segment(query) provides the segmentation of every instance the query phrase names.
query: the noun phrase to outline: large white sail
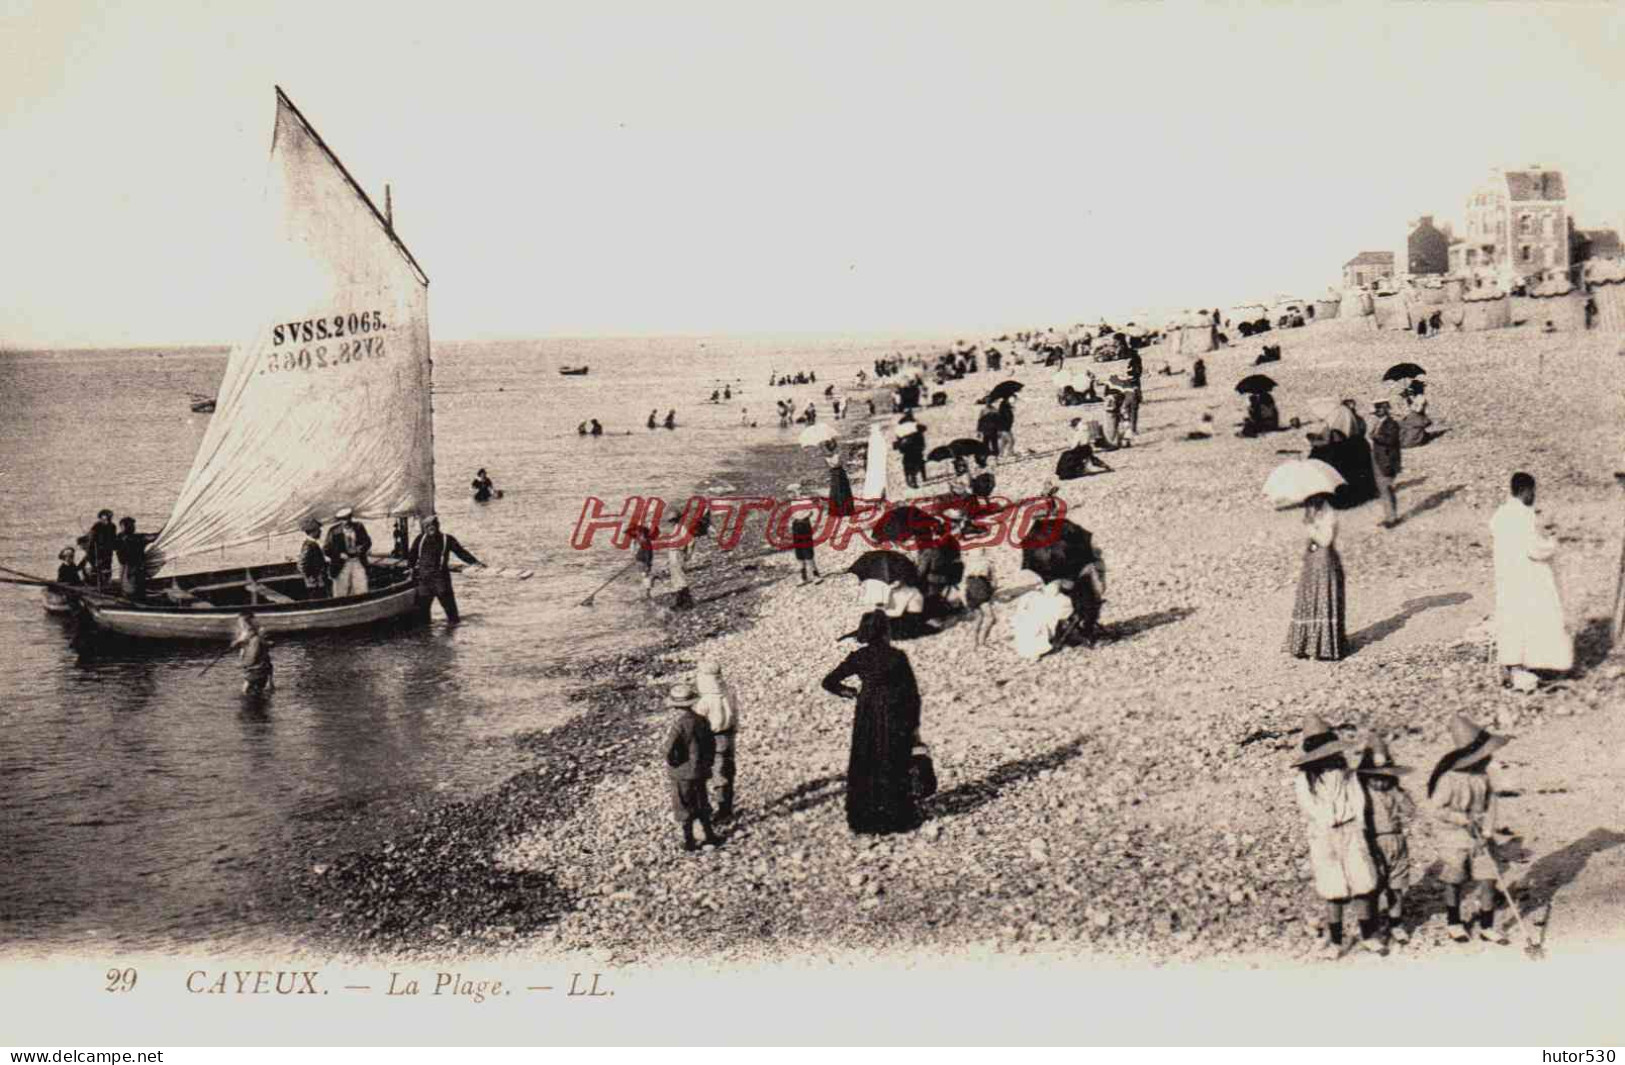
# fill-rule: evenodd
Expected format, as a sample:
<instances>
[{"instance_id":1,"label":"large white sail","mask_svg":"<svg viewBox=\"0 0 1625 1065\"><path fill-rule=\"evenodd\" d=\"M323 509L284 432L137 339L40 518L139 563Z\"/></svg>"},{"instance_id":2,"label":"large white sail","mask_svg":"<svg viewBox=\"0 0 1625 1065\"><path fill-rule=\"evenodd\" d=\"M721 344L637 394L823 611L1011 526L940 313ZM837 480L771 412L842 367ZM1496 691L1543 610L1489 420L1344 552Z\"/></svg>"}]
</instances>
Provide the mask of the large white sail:
<instances>
[{"instance_id":1,"label":"large white sail","mask_svg":"<svg viewBox=\"0 0 1625 1065\"><path fill-rule=\"evenodd\" d=\"M260 311L247 340L233 350L210 423L186 483L149 556L153 567L189 556L296 532L307 516L328 522L339 508L351 507L360 519L430 514L434 507L433 438L426 277L371 202L279 88L267 197L272 229L265 248L249 249L244 282L258 285Z\"/></svg>"}]
</instances>

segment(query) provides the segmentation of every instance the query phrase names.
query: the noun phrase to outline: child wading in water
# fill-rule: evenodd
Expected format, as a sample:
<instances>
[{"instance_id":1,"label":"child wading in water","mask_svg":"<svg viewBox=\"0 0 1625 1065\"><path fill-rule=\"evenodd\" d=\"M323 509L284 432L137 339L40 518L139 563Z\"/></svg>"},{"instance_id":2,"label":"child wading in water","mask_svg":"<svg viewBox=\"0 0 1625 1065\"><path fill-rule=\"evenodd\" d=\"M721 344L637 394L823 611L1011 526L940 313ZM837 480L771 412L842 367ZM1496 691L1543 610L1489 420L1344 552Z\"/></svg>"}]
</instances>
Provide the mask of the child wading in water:
<instances>
[{"instance_id":1,"label":"child wading in water","mask_svg":"<svg viewBox=\"0 0 1625 1065\"><path fill-rule=\"evenodd\" d=\"M1309 849L1316 891L1326 904L1326 941L1321 948L1321 955L1334 960L1344 953L1344 908L1353 908L1358 922L1357 943L1380 954L1382 947L1375 935L1371 896L1377 886L1377 871L1365 837L1366 795L1343 756L1351 749L1321 717L1311 716L1304 725L1303 754L1291 764L1300 771L1295 783L1296 798L1305 817Z\"/></svg>"},{"instance_id":2,"label":"child wading in water","mask_svg":"<svg viewBox=\"0 0 1625 1065\"><path fill-rule=\"evenodd\" d=\"M676 712L665 738L663 749L668 772L673 813L682 829L684 851L695 851L699 845L694 838L694 826L697 821L703 830L705 844L718 845L722 842L713 829L708 787L716 752L715 738L709 722L694 710L701 697L690 684L680 683L668 690L667 706Z\"/></svg>"},{"instance_id":3,"label":"child wading in water","mask_svg":"<svg viewBox=\"0 0 1625 1065\"><path fill-rule=\"evenodd\" d=\"M1435 834L1443 866L1440 877L1446 887L1447 920L1450 937L1460 943L1471 939L1470 929L1476 922L1479 938L1502 945L1509 941L1493 927L1495 898L1493 856L1488 852L1494 827L1493 786L1487 771L1492 754L1510 741L1507 737L1495 736L1458 714L1449 724L1454 748L1437 763L1429 777L1427 792L1436 818ZM1470 899L1476 904L1476 913L1463 914L1463 899Z\"/></svg>"},{"instance_id":4,"label":"child wading in water","mask_svg":"<svg viewBox=\"0 0 1625 1065\"><path fill-rule=\"evenodd\" d=\"M1368 746L1357 770L1366 791L1367 804L1366 833L1379 876L1375 902L1384 926L1385 936L1399 943L1408 943L1409 935L1402 923L1404 894L1410 886L1412 873L1406 828L1415 811L1415 803L1400 786L1400 777L1413 772L1412 767L1395 765L1385 742L1377 738Z\"/></svg>"}]
</instances>

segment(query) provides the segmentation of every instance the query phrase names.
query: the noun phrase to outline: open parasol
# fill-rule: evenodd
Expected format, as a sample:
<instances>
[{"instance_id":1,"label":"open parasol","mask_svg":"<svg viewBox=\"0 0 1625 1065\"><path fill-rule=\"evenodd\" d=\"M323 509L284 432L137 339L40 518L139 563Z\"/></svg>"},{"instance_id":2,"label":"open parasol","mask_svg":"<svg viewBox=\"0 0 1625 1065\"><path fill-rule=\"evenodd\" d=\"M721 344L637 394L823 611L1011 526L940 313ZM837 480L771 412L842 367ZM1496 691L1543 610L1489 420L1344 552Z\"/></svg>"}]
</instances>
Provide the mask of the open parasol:
<instances>
[{"instance_id":1,"label":"open parasol","mask_svg":"<svg viewBox=\"0 0 1625 1065\"><path fill-rule=\"evenodd\" d=\"M798 438L799 443L804 447L816 447L838 439L837 434L833 428L826 424L815 424L802 430Z\"/></svg>"},{"instance_id":2,"label":"open parasol","mask_svg":"<svg viewBox=\"0 0 1625 1065\"><path fill-rule=\"evenodd\" d=\"M890 510L875 527L872 534L875 542L892 543L902 546L924 547L947 535L947 524L939 518L915 506L903 505Z\"/></svg>"},{"instance_id":3,"label":"open parasol","mask_svg":"<svg viewBox=\"0 0 1625 1065\"><path fill-rule=\"evenodd\" d=\"M868 551L858 558L847 571L862 580L875 580L885 583L900 582L917 587L921 580L916 564L906 556L896 551L883 549Z\"/></svg>"},{"instance_id":4,"label":"open parasol","mask_svg":"<svg viewBox=\"0 0 1625 1065\"><path fill-rule=\"evenodd\" d=\"M1278 387L1276 382L1265 374L1252 374L1239 381L1235 387L1235 391L1240 394L1267 393Z\"/></svg>"},{"instance_id":5,"label":"open parasol","mask_svg":"<svg viewBox=\"0 0 1625 1065\"><path fill-rule=\"evenodd\" d=\"M1328 429L1339 431L1345 438L1354 436L1355 424L1355 414L1340 400L1323 397L1309 401L1308 408L1315 417L1325 423Z\"/></svg>"},{"instance_id":6,"label":"open parasol","mask_svg":"<svg viewBox=\"0 0 1625 1065\"><path fill-rule=\"evenodd\" d=\"M1035 522L1026 538L1021 541L1022 553L1022 569L1035 573L1045 582L1061 579L1073 579L1094 560L1091 534L1070 520L1053 517Z\"/></svg>"},{"instance_id":7,"label":"open parasol","mask_svg":"<svg viewBox=\"0 0 1625 1065\"><path fill-rule=\"evenodd\" d=\"M1318 494L1332 494L1345 483L1343 478L1333 467L1319 460L1304 459L1285 462L1273 471L1266 481L1262 491L1277 506L1297 505Z\"/></svg>"},{"instance_id":8,"label":"open parasol","mask_svg":"<svg viewBox=\"0 0 1625 1065\"><path fill-rule=\"evenodd\" d=\"M1426 370L1419 365L1411 362L1402 362L1390 367L1384 374L1382 380L1389 382L1414 378L1426 375Z\"/></svg>"},{"instance_id":9,"label":"open parasol","mask_svg":"<svg viewBox=\"0 0 1625 1065\"><path fill-rule=\"evenodd\" d=\"M959 438L931 450L926 457L930 461L941 462L957 458L970 458L985 460L988 453L987 447L982 441L969 438Z\"/></svg>"},{"instance_id":10,"label":"open parasol","mask_svg":"<svg viewBox=\"0 0 1625 1065\"><path fill-rule=\"evenodd\" d=\"M979 402L984 404L996 402L1009 398L1020 392L1024 387L1023 383L1015 380L1007 380L999 383Z\"/></svg>"}]
</instances>

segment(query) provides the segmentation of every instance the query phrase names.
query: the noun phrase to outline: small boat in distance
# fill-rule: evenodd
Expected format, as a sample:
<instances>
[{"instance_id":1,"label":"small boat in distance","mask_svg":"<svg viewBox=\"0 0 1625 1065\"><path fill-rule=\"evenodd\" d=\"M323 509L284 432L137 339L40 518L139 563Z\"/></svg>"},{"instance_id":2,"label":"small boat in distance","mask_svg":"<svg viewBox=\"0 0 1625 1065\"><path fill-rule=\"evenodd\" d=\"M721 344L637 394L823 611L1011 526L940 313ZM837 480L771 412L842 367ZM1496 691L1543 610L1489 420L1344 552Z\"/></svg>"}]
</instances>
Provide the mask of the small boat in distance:
<instances>
[{"instance_id":1,"label":"small boat in distance","mask_svg":"<svg viewBox=\"0 0 1625 1065\"><path fill-rule=\"evenodd\" d=\"M589 373L589 365L583 365L578 367L560 367L558 371L561 375L572 376L583 376Z\"/></svg>"},{"instance_id":2,"label":"small boat in distance","mask_svg":"<svg viewBox=\"0 0 1625 1065\"><path fill-rule=\"evenodd\" d=\"M212 413L216 408L217 400L197 393L191 393L190 410L195 413Z\"/></svg>"}]
</instances>

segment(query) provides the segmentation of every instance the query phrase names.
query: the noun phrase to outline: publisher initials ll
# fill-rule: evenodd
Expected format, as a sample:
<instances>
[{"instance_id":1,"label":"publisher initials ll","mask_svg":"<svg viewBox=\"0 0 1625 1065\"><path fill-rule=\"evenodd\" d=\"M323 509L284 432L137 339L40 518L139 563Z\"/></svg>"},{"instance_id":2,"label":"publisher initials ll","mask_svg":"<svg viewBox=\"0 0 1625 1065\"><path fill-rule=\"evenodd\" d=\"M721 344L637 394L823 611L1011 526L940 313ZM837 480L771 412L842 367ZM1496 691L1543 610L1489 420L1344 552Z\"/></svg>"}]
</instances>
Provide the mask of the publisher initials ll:
<instances>
[{"instance_id":1,"label":"publisher initials ll","mask_svg":"<svg viewBox=\"0 0 1625 1065\"><path fill-rule=\"evenodd\" d=\"M591 973L590 987L582 988L581 983L584 973L574 973L567 996L604 997L612 996L613 992L600 990L598 986L600 973Z\"/></svg>"}]
</instances>

